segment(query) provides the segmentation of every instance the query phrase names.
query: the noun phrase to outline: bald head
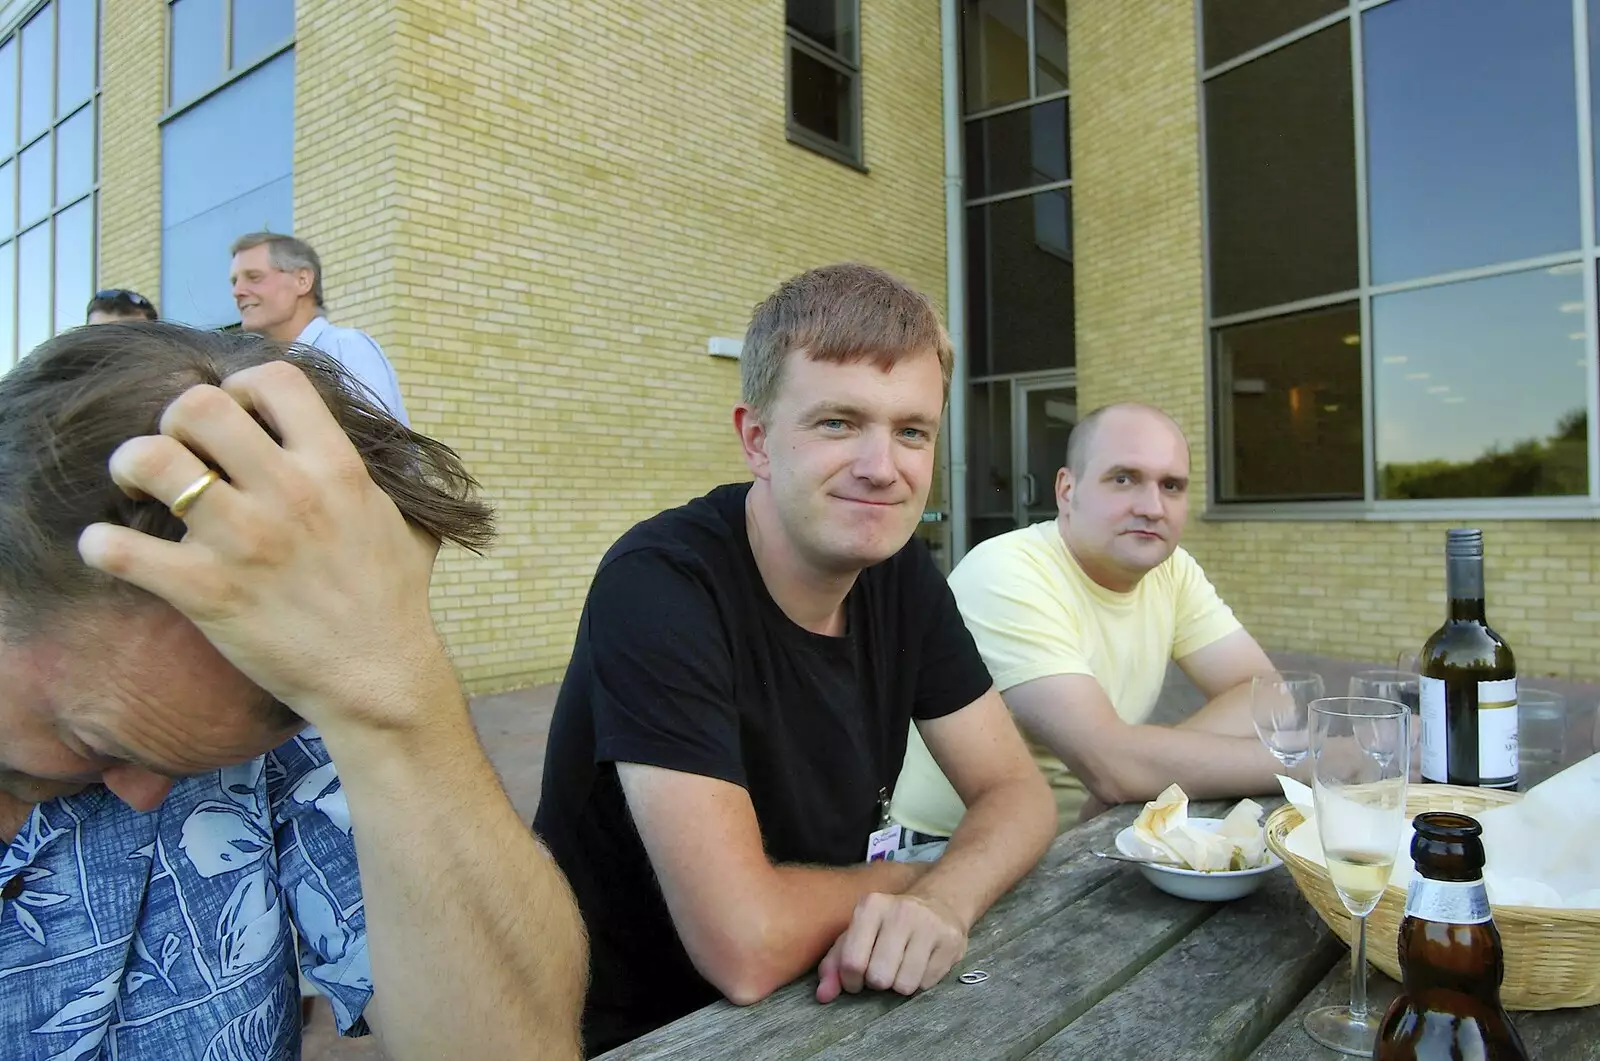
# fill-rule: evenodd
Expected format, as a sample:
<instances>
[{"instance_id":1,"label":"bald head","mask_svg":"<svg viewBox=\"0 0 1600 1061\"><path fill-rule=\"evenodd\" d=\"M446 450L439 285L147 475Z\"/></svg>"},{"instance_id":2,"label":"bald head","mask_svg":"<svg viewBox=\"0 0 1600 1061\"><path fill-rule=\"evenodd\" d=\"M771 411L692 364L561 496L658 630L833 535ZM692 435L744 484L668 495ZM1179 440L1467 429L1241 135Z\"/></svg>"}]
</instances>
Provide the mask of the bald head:
<instances>
[{"instance_id":1,"label":"bald head","mask_svg":"<svg viewBox=\"0 0 1600 1061\"><path fill-rule=\"evenodd\" d=\"M1173 419L1163 411L1151 405L1137 402L1121 402L1098 407L1078 421L1071 431L1066 454L1066 466L1076 478L1082 478L1093 456L1096 439L1106 421L1124 421L1137 428L1141 421L1169 430L1177 436L1186 452L1188 447L1186 437Z\"/></svg>"}]
</instances>

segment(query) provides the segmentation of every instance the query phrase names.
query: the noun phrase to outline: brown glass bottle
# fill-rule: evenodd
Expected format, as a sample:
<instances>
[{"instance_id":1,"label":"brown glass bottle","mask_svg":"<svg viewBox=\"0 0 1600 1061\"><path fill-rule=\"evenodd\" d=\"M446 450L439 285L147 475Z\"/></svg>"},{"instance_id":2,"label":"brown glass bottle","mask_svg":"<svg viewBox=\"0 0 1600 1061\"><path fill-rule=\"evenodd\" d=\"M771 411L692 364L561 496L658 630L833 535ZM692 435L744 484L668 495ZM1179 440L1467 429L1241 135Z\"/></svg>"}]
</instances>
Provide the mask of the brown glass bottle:
<instances>
[{"instance_id":1,"label":"brown glass bottle","mask_svg":"<svg viewBox=\"0 0 1600 1061\"><path fill-rule=\"evenodd\" d=\"M1404 988L1382 1021L1374 1054L1376 1061L1450 1061L1461 1058L1480 1058L1486 1061L1527 1061L1528 1055L1499 998L1504 969L1501 940L1493 922L1482 877L1485 859L1479 822L1464 814L1429 811L1414 818L1415 835L1410 849L1415 866L1399 936L1399 958Z\"/></svg>"}]
</instances>

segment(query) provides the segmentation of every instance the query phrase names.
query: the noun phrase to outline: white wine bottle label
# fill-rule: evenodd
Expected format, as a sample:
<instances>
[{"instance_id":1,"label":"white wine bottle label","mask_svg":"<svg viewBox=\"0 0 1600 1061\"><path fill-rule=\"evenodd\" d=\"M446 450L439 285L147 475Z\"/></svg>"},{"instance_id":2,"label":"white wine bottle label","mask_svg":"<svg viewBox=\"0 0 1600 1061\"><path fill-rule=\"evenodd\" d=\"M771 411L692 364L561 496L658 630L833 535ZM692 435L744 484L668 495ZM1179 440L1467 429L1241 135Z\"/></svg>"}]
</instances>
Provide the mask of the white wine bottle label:
<instances>
[{"instance_id":1,"label":"white wine bottle label","mask_svg":"<svg viewBox=\"0 0 1600 1061\"><path fill-rule=\"evenodd\" d=\"M1478 682L1479 775L1482 782L1516 783L1519 771L1518 703L1517 678Z\"/></svg>"},{"instance_id":2,"label":"white wine bottle label","mask_svg":"<svg viewBox=\"0 0 1600 1061\"><path fill-rule=\"evenodd\" d=\"M1438 678L1422 676L1420 680L1421 776L1426 781L1446 784L1448 777L1447 744L1446 740L1447 722L1445 682Z\"/></svg>"},{"instance_id":3,"label":"white wine bottle label","mask_svg":"<svg viewBox=\"0 0 1600 1061\"><path fill-rule=\"evenodd\" d=\"M1404 916L1440 923L1464 925L1485 923L1491 920L1491 910L1482 878L1469 882L1436 881L1416 872L1409 886Z\"/></svg>"},{"instance_id":4,"label":"white wine bottle label","mask_svg":"<svg viewBox=\"0 0 1600 1061\"><path fill-rule=\"evenodd\" d=\"M1518 774L1518 734L1517 679L1478 682L1478 776L1482 783L1514 787ZM1446 783L1449 775L1445 681L1423 675L1420 679L1421 773L1425 781Z\"/></svg>"}]
</instances>

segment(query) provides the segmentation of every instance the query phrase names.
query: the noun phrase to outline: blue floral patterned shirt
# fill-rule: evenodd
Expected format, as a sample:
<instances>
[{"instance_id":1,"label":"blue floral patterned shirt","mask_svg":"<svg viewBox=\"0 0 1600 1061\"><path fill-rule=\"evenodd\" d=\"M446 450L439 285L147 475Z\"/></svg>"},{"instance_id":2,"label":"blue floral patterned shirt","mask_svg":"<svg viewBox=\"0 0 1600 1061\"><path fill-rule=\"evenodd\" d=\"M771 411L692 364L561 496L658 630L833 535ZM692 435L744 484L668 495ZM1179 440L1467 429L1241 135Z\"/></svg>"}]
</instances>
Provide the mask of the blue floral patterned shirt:
<instances>
[{"instance_id":1,"label":"blue floral patterned shirt","mask_svg":"<svg viewBox=\"0 0 1600 1061\"><path fill-rule=\"evenodd\" d=\"M310 730L256 761L176 782L162 806L145 815L133 811L101 786L39 805L0 860L0 1059L75 1061L191 1057L205 1061L285 1061L300 1057L299 993L290 917L300 933L300 968L329 999L342 1034L365 1033L362 1012L372 992L364 916L346 799L321 740Z\"/></svg>"}]
</instances>

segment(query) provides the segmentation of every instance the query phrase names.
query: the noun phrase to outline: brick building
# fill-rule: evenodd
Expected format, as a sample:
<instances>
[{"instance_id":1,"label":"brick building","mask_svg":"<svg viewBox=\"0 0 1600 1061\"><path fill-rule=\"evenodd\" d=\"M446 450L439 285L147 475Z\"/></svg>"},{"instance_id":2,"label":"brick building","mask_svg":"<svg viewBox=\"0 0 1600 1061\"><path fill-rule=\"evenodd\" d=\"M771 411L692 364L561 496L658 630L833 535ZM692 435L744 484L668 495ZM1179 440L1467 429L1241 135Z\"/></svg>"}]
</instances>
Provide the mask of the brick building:
<instances>
[{"instance_id":1,"label":"brick building","mask_svg":"<svg viewBox=\"0 0 1600 1061\"><path fill-rule=\"evenodd\" d=\"M393 358L415 423L459 448L501 511L503 541L485 558L447 553L435 582L439 618L471 688L485 692L559 677L594 563L631 522L743 473L727 413L737 394L737 343L752 304L784 276L829 260L866 259L901 274L947 307L962 356L929 536L947 561L981 538L1051 513L1050 481L1077 411L1134 396L1169 408L1192 437L1197 499L1189 542L1241 616L1268 646L1382 660L1424 637L1442 609L1442 529L1472 520L1488 533L1491 614L1531 672L1596 677L1600 571L1594 179L1587 0L1531 0L1525 17L1489 0L1118 3L1114 0L703 0L653 5L574 0L16 0L0 5L0 205L0 314L0 366L77 319L94 288L131 287L156 296L164 314L202 326L230 326L226 243L246 229L293 230L322 252L332 320L371 331Z\"/></svg>"}]
</instances>

